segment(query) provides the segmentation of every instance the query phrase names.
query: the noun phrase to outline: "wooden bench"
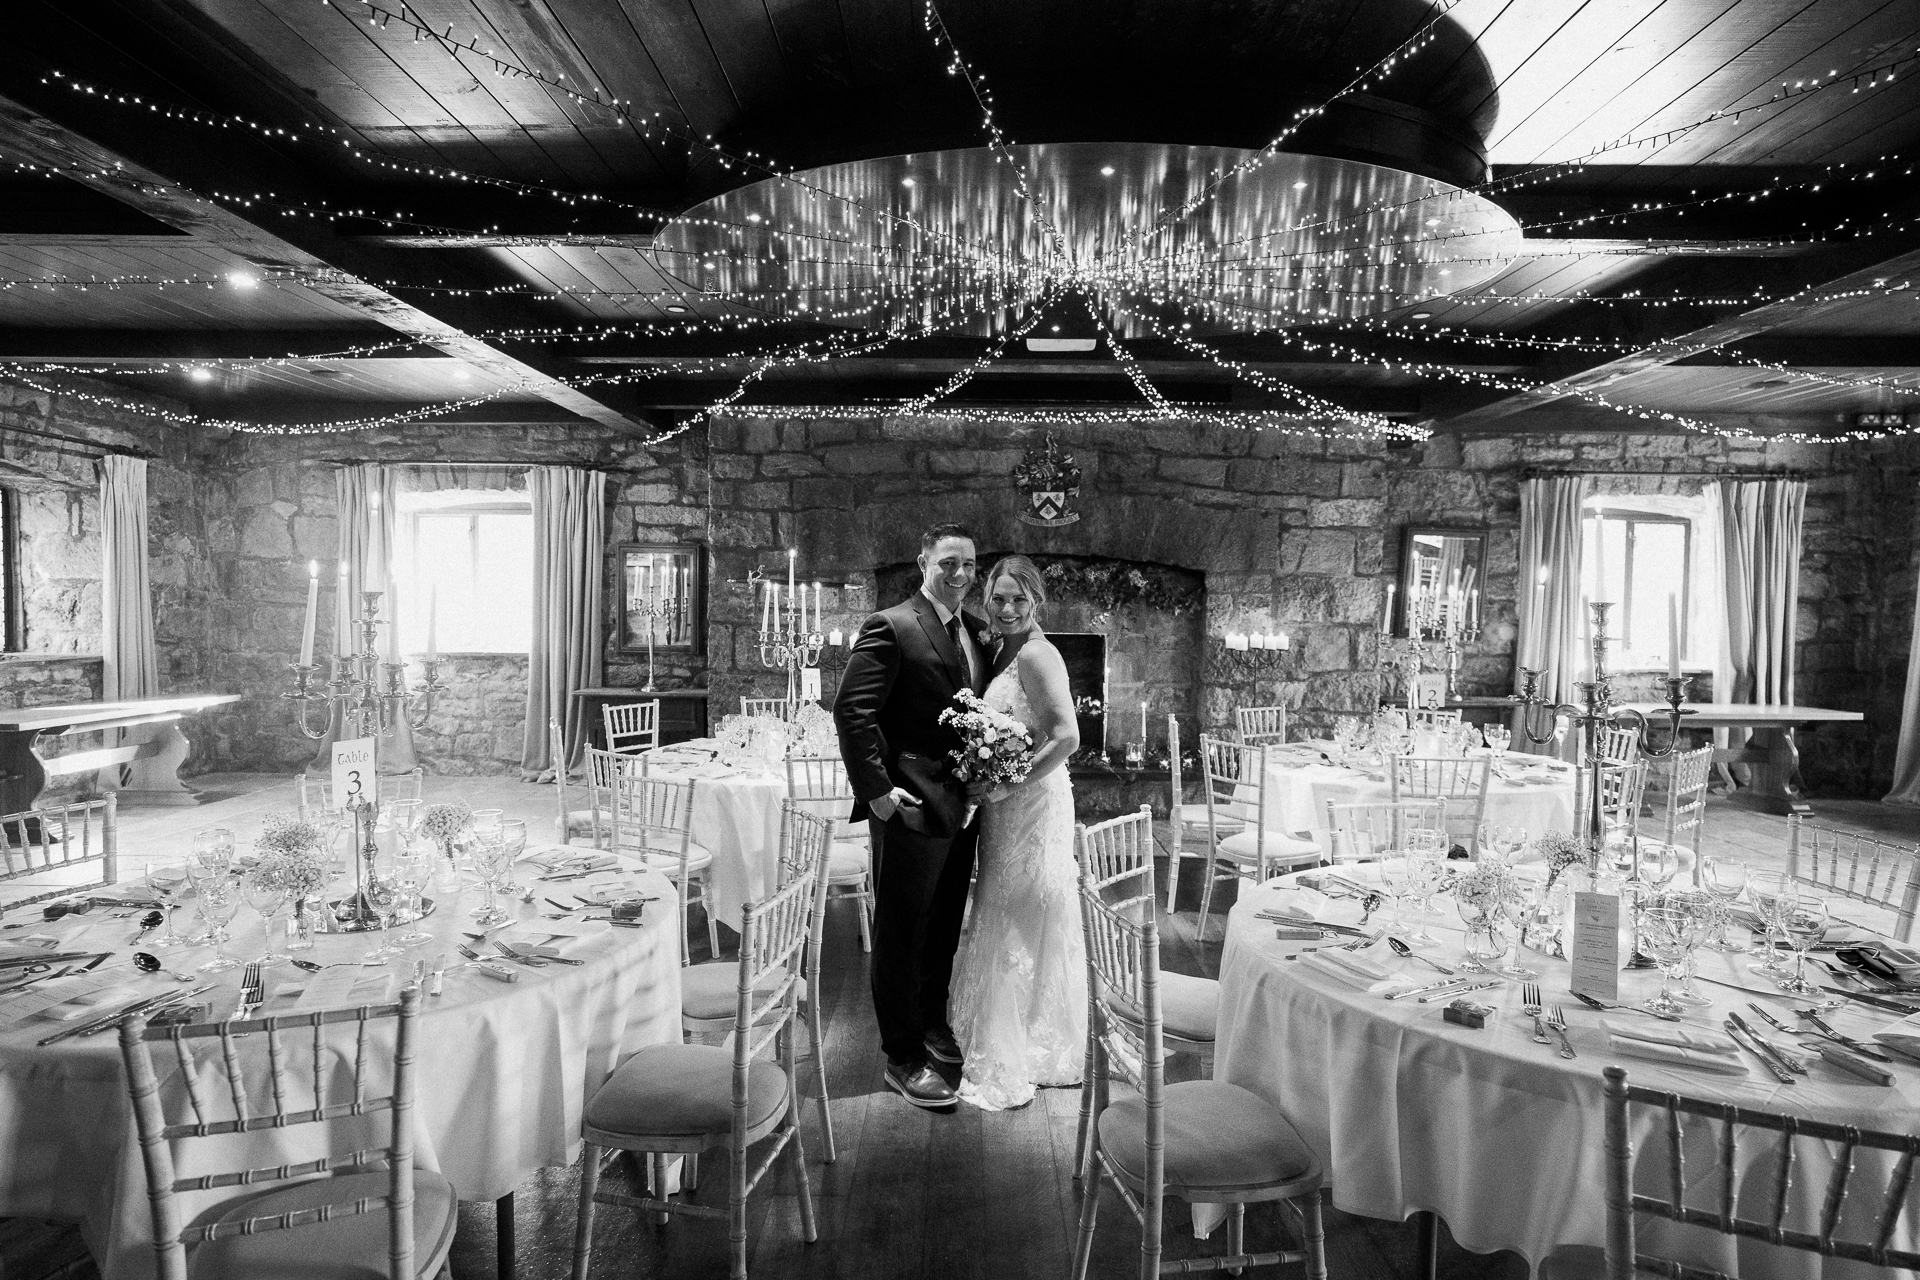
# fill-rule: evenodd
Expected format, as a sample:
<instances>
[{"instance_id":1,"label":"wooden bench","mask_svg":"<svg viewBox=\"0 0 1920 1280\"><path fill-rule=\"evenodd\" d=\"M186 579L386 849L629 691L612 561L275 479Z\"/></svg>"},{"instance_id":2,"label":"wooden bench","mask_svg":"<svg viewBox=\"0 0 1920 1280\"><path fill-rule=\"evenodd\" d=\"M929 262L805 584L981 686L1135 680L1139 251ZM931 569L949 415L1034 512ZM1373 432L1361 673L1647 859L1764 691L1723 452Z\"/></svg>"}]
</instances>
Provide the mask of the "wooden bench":
<instances>
[{"instance_id":1,"label":"wooden bench","mask_svg":"<svg viewBox=\"0 0 1920 1280\"><path fill-rule=\"evenodd\" d=\"M184 717L209 708L238 702L241 695L216 694L63 705L0 711L0 812L18 812L38 807L49 778L75 776L113 769L112 779L103 779L103 790L118 791L121 803L191 805L198 801L176 774L191 746L178 725ZM39 744L48 739L118 729L146 730L124 744L42 756Z\"/></svg>"}]
</instances>

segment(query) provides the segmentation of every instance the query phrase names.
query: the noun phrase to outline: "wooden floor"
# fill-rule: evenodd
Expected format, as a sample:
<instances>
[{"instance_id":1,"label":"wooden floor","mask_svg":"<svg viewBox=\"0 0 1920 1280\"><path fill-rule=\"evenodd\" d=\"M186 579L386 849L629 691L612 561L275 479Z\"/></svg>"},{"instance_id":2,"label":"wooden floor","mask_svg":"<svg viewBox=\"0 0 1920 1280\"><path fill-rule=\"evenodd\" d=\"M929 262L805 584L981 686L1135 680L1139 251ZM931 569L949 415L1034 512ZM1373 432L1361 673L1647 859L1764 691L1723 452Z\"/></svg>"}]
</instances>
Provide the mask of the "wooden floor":
<instances>
[{"instance_id":1,"label":"wooden floor","mask_svg":"<svg viewBox=\"0 0 1920 1280\"><path fill-rule=\"evenodd\" d=\"M1071 1171L1079 1091L1046 1089L1028 1108L994 1115L963 1107L948 1115L918 1111L887 1091L852 908L835 907L829 918L824 985L830 1020L826 1058L840 1158L822 1166L817 1108L803 1112L820 1239L800 1244L797 1190L785 1171L755 1198L750 1223L751 1269L760 1276L923 1277L933 1280L1065 1275L1081 1196ZM285 779L221 774L195 780L207 803L194 810L130 810L123 816L121 842L129 876L149 857L177 856L203 826L231 826L244 844L267 812L292 802ZM683 1220L662 1230L602 1206L596 1238L595 1277L712 1277L727 1273L725 1227ZM568 1275L576 1211L576 1171L551 1168L530 1179L516 1194L517 1271L529 1280ZM1412 1225L1351 1217L1327 1208L1329 1270L1334 1277L1415 1277ZM0 1280L95 1276L72 1226L0 1219ZM1218 893L1207 943L1194 941L1200 872L1190 860L1183 868L1178 912L1163 936L1163 960L1169 969L1212 977L1218 968L1222 913L1233 892ZM1707 851L1736 851L1759 866L1785 862L1786 821L1714 801L1707 826ZM497 778L430 779L429 798L492 804L529 819L537 838L551 827L554 790ZM1092 1275L1125 1276L1136 1268L1138 1233L1111 1190L1103 1197ZM1920 813L1864 802L1822 802L1819 820L1912 843L1920 834ZM496 1268L493 1206L464 1205L452 1260L456 1277L490 1277ZM1468 1254L1442 1231L1440 1274L1450 1279L1523 1280L1528 1270L1516 1254ZM1248 1213L1248 1245L1262 1249L1297 1243L1296 1221L1280 1207L1256 1205ZM1219 1253L1225 1237L1195 1241L1181 1202L1168 1201L1167 1258ZM725 1156L707 1158L698 1199L724 1205ZM693 959L707 959L704 922L694 921ZM811 1087L811 1062L802 1061L803 1079Z\"/></svg>"}]
</instances>

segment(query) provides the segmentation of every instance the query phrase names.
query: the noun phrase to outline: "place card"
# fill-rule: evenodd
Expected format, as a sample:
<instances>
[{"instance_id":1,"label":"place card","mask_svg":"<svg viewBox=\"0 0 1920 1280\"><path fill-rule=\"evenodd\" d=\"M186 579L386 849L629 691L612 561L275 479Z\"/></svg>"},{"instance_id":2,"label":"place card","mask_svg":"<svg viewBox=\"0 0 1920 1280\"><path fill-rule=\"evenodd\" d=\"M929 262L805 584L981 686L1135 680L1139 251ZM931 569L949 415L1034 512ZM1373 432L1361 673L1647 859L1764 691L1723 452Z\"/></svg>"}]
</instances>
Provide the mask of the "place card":
<instances>
[{"instance_id":1,"label":"place card","mask_svg":"<svg viewBox=\"0 0 1920 1280\"><path fill-rule=\"evenodd\" d=\"M1618 1001L1618 976L1623 962L1620 939L1621 898L1616 894L1577 891L1574 895L1573 939L1569 952L1572 969L1570 992L1612 1003Z\"/></svg>"},{"instance_id":2,"label":"place card","mask_svg":"<svg viewBox=\"0 0 1920 1280\"><path fill-rule=\"evenodd\" d=\"M388 971L369 972L362 966L339 966L313 975L293 1005L296 1011L328 1010L384 1004L391 1000L394 975Z\"/></svg>"}]
</instances>

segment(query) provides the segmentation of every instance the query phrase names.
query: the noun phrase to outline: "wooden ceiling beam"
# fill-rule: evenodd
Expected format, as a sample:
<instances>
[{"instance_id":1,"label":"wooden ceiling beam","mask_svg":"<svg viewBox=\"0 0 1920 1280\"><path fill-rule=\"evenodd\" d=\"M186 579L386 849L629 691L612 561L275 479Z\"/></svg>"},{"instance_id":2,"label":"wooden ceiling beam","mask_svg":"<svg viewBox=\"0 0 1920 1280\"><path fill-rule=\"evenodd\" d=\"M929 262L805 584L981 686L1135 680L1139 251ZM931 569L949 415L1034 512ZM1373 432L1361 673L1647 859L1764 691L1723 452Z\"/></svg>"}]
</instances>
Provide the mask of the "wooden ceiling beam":
<instances>
[{"instance_id":1,"label":"wooden ceiling beam","mask_svg":"<svg viewBox=\"0 0 1920 1280\"><path fill-rule=\"evenodd\" d=\"M1436 424L1454 430L1475 429L1583 393L1603 393L1605 388L1642 371L1672 364L1764 335L1787 324L1840 316L1858 301L1859 291L1882 289L1913 278L1913 285L1920 288L1920 250L1912 250L1876 261L1864 261L1887 251L1885 246L1871 242L1847 246L1806 261L1812 275L1791 297L1656 339L1623 357L1576 366L1567 361L1562 372L1543 366L1550 379L1523 392L1504 394L1491 402L1443 416ZM1836 260L1861 264L1832 276ZM1826 271L1812 271L1823 264Z\"/></svg>"},{"instance_id":2,"label":"wooden ceiling beam","mask_svg":"<svg viewBox=\"0 0 1920 1280\"><path fill-rule=\"evenodd\" d=\"M56 361L91 364L173 363L182 361L236 363L296 359L324 362L341 362L340 352L353 352L351 359L428 358L443 354L423 343L409 342L388 327L369 324L363 327L271 330L143 330L88 328L58 329L0 327L0 359L11 362Z\"/></svg>"}]
</instances>

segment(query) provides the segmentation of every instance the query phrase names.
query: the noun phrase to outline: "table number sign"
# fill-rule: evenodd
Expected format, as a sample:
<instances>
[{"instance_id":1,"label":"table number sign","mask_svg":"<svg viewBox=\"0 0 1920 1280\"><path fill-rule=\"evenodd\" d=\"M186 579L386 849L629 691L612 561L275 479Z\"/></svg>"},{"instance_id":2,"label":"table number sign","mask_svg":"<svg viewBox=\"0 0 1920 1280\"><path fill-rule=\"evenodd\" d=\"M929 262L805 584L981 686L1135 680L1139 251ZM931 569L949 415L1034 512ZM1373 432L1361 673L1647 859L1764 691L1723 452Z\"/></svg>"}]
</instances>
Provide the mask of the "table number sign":
<instances>
[{"instance_id":1,"label":"table number sign","mask_svg":"<svg viewBox=\"0 0 1920 1280\"><path fill-rule=\"evenodd\" d=\"M1620 935L1621 898L1616 894L1593 892L1575 892L1573 909L1573 936L1570 956L1572 971L1570 990L1577 995L1584 995L1610 1003L1618 1001L1618 977L1622 962Z\"/></svg>"},{"instance_id":2,"label":"table number sign","mask_svg":"<svg viewBox=\"0 0 1920 1280\"><path fill-rule=\"evenodd\" d=\"M800 670L800 697L807 701L817 701L822 695L820 668L815 667L807 667Z\"/></svg>"},{"instance_id":3,"label":"table number sign","mask_svg":"<svg viewBox=\"0 0 1920 1280\"><path fill-rule=\"evenodd\" d=\"M377 802L377 775L375 765L375 741L371 738L335 741L332 748L331 765L332 793L336 807L344 807L356 798L370 804Z\"/></svg>"}]
</instances>

